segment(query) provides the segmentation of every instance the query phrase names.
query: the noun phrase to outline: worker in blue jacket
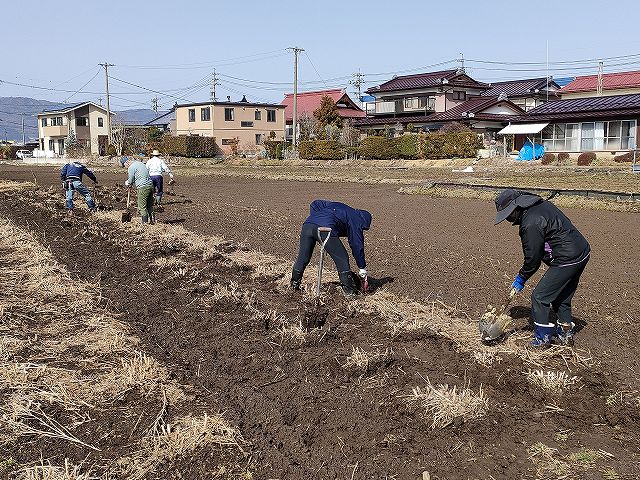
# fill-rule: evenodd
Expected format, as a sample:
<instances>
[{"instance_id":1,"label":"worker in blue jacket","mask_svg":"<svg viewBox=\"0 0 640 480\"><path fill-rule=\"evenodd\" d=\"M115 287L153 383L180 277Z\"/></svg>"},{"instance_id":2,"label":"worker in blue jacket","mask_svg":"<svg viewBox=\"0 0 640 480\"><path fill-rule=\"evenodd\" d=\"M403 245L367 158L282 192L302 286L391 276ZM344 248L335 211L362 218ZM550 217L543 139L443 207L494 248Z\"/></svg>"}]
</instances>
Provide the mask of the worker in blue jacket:
<instances>
[{"instance_id":1,"label":"worker in blue jacket","mask_svg":"<svg viewBox=\"0 0 640 480\"><path fill-rule=\"evenodd\" d=\"M73 215L73 195L75 190L84 197L88 207L91 212L96 211L96 206L87 187L83 184L82 179L83 174L86 174L94 183L98 183L96 177L92 171L79 162L74 161L68 163L63 166L60 175L66 195L66 207L69 215Z\"/></svg>"},{"instance_id":2,"label":"worker in blue jacket","mask_svg":"<svg viewBox=\"0 0 640 480\"><path fill-rule=\"evenodd\" d=\"M291 279L291 288L299 291L304 271L310 261L316 242L322 242L318 232L318 227L331 227L330 237L326 244L325 249L335 263L338 272L341 285L345 295L357 295L357 289L352 275L347 252L339 237L347 237L353 255L359 270L359 276L365 286L367 282L367 274L364 247L364 231L370 228L372 217L369 212L353 208L343 203L323 200L315 200L310 205L310 214L304 222L300 236L300 246L297 259L293 267Z\"/></svg>"}]
</instances>

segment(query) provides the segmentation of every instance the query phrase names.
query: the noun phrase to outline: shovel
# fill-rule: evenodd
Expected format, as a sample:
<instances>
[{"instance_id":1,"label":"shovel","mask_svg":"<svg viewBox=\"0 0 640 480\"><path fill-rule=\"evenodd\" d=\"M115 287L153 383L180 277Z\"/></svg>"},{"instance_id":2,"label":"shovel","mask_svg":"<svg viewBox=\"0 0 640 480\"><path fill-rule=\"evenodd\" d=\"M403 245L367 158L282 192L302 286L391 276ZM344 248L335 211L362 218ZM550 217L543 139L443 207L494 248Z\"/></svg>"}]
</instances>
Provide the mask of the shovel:
<instances>
[{"instance_id":1,"label":"shovel","mask_svg":"<svg viewBox=\"0 0 640 480\"><path fill-rule=\"evenodd\" d=\"M130 196L131 190L130 187L127 191L127 202L126 211L122 212L122 217L121 219L122 223L132 222L131 221L131 214L129 210L130 204Z\"/></svg>"},{"instance_id":2,"label":"shovel","mask_svg":"<svg viewBox=\"0 0 640 480\"><path fill-rule=\"evenodd\" d=\"M506 312L513 299L517 293L515 289L511 289L507 297L504 302L504 305L500 313L496 315L490 312L485 313L481 318L479 322L479 328L481 335L483 341L488 342L494 341L500 338L511 323L511 318L503 318Z\"/></svg>"},{"instance_id":3,"label":"shovel","mask_svg":"<svg viewBox=\"0 0 640 480\"><path fill-rule=\"evenodd\" d=\"M331 227L318 227L318 236L320 240L321 247L320 248L320 257L317 278L315 294L317 298L320 296L321 277L322 277L323 266L325 247L330 237L331 231ZM326 233L326 238L323 239L322 233Z\"/></svg>"}]
</instances>

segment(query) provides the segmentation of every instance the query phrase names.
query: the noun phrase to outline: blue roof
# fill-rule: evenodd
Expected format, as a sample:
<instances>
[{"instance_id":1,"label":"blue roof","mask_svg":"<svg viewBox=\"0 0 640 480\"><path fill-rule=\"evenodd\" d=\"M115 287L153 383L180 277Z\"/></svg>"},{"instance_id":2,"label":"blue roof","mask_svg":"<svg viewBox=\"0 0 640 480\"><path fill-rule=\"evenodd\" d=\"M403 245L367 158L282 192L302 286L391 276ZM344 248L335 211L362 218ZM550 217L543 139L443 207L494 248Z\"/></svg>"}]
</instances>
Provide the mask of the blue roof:
<instances>
[{"instance_id":1,"label":"blue roof","mask_svg":"<svg viewBox=\"0 0 640 480\"><path fill-rule=\"evenodd\" d=\"M565 77L561 78L554 78L555 83L562 87L573 81L577 77Z\"/></svg>"}]
</instances>

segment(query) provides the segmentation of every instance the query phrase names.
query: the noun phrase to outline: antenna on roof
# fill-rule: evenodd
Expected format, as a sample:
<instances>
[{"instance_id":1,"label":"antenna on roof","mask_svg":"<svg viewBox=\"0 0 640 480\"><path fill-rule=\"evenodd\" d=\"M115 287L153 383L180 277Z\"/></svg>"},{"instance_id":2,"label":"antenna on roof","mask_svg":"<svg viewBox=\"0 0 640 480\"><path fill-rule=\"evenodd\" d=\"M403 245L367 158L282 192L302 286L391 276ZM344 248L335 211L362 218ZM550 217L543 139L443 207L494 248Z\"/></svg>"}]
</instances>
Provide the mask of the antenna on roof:
<instances>
[{"instance_id":1,"label":"antenna on roof","mask_svg":"<svg viewBox=\"0 0 640 480\"><path fill-rule=\"evenodd\" d=\"M603 94L603 61L601 60L598 65L598 69L597 88L597 96L602 96Z\"/></svg>"},{"instance_id":2,"label":"antenna on roof","mask_svg":"<svg viewBox=\"0 0 640 480\"><path fill-rule=\"evenodd\" d=\"M464 60L464 54L460 52L461 58L457 60L460 64L459 68L458 68L456 73L458 74L462 74L465 73Z\"/></svg>"}]
</instances>

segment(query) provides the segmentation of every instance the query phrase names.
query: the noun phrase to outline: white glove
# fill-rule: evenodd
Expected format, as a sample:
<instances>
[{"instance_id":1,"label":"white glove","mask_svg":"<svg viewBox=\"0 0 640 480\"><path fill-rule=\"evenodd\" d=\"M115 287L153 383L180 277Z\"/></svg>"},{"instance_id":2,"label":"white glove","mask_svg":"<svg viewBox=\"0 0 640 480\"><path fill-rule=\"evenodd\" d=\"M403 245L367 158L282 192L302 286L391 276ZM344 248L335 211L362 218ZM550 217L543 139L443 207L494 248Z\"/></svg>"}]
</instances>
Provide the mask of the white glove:
<instances>
[{"instance_id":1,"label":"white glove","mask_svg":"<svg viewBox=\"0 0 640 480\"><path fill-rule=\"evenodd\" d=\"M130 185L129 181L127 181L129 180L125 181L125 186L129 187Z\"/></svg>"},{"instance_id":2,"label":"white glove","mask_svg":"<svg viewBox=\"0 0 640 480\"><path fill-rule=\"evenodd\" d=\"M366 278L368 275L367 271L368 270L360 268L358 274L361 278Z\"/></svg>"}]
</instances>

